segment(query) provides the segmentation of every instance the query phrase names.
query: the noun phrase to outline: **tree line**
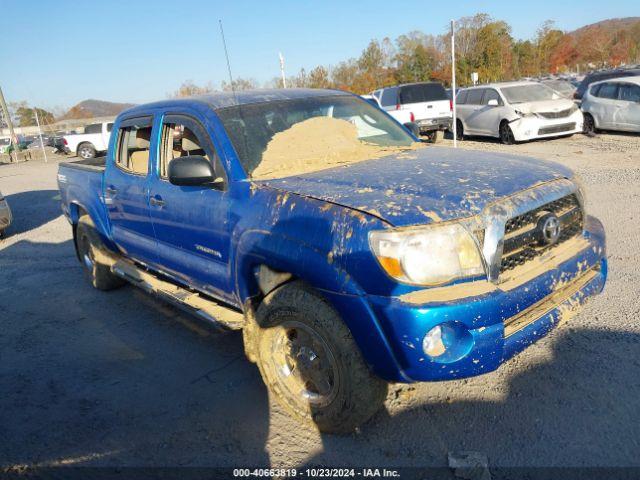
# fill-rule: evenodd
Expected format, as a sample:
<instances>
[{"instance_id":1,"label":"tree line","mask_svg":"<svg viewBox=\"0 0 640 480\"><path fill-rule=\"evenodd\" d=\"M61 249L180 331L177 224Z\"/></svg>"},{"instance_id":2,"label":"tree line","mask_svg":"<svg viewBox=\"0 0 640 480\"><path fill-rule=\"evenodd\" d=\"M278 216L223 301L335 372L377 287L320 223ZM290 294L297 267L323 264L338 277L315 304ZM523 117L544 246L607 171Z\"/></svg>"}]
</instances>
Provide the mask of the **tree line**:
<instances>
[{"instance_id":1,"label":"tree line","mask_svg":"<svg viewBox=\"0 0 640 480\"><path fill-rule=\"evenodd\" d=\"M471 84L471 72L477 72L481 83L541 76L549 74L573 73L640 62L640 21L596 24L568 33L558 29L553 21L546 21L538 28L534 39L519 40L512 37L511 28L505 21L495 19L484 13L461 18L456 21L456 75L460 86ZM387 37L381 40L371 40L359 57L347 59L333 66L319 65L308 71L304 69L286 79L287 87L336 88L360 94L368 93L377 88L402 83L436 80L449 86L451 78L451 49L449 31L436 36L413 30L392 40ZM233 81L236 90L264 87L282 88L282 78L276 77L262 85L252 79L241 78ZM206 93L214 90L213 85L199 86L188 80L172 96L186 96ZM231 84L222 81L221 90L231 90Z\"/></svg>"}]
</instances>

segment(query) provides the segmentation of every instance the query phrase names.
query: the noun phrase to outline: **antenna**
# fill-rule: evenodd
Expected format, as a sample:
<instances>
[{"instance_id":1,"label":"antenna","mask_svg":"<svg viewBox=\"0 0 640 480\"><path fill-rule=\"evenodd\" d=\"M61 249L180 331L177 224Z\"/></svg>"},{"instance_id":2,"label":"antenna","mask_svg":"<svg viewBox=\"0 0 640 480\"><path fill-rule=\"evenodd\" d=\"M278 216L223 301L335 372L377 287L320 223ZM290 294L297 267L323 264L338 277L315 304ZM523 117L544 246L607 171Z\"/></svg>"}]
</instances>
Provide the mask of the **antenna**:
<instances>
[{"instance_id":1,"label":"antenna","mask_svg":"<svg viewBox=\"0 0 640 480\"><path fill-rule=\"evenodd\" d=\"M222 22L223 21L219 20L219 25L225 53L228 70L228 74L229 76L231 89L234 97L236 104L238 104L235 88L232 75L230 63L227 46L224 33Z\"/></svg>"}]
</instances>

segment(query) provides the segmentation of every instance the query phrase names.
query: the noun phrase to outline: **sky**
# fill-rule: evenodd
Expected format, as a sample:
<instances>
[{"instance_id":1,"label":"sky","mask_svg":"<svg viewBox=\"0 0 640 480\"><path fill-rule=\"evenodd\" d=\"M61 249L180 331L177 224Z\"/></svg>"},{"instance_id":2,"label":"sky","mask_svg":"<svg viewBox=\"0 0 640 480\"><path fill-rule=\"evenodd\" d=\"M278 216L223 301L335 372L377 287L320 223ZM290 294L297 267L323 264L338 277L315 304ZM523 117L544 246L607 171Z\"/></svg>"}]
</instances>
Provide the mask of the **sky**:
<instances>
[{"instance_id":1,"label":"sky","mask_svg":"<svg viewBox=\"0 0 640 480\"><path fill-rule=\"evenodd\" d=\"M283 53L287 75L294 75L302 68L309 70L318 65L334 65L345 59L358 56L371 39L394 38L415 29L434 35L445 32L451 19L483 12L511 24L513 36L518 39L532 38L542 21L553 19L558 28L568 31L603 19L639 15L637 0L523 1L431 1L265 0L261 1L151 0L0 0L0 83L7 101L27 101L29 105L48 109L69 107L84 99L139 103L165 98L187 79L201 85L211 82L216 87L228 77L218 20L223 22L234 77L248 77L263 83L279 75L278 51Z\"/></svg>"}]
</instances>

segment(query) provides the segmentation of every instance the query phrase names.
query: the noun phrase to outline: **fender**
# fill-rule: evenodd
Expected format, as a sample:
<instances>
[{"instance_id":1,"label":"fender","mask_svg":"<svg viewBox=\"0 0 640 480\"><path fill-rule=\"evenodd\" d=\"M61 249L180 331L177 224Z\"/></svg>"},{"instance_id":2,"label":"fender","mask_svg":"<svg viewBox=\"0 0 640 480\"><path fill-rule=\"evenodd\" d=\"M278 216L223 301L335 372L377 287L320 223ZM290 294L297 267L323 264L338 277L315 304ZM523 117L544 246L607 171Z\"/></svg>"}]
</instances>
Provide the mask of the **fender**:
<instances>
[{"instance_id":1,"label":"fender","mask_svg":"<svg viewBox=\"0 0 640 480\"><path fill-rule=\"evenodd\" d=\"M265 230L250 230L243 233L237 244L234 266L236 293L242 303L259 293L258 282L255 273L261 264L276 270L289 273L311 285L334 307L350 330L365 360L377 375L388 380L399 380L405 377L380 325L362 290L340 266L338 261L333 261L327 252L321 252L293 238L277 235Z\"/></svg>"}]
</instances>

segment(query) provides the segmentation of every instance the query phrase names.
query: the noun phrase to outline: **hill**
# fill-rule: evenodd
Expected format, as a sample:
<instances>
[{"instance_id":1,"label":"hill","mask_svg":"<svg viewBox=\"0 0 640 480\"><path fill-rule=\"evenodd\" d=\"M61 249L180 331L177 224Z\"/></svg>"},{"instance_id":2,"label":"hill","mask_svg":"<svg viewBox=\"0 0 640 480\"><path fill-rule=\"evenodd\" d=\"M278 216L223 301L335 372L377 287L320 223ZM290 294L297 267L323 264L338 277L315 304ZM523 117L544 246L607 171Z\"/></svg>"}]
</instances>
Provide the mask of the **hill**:
<instances>
[{"instance_id":1,"label":"hill","mask_svg":"<svg viewBox=\"0 0 640 480\"><path fill-rule=\"evenodd\" d=\"M80 102L72 107L63 115L62 119L69 119L90 118L97 117L114 116L118 114L122 111L135 105L134 104L128 103L118 103L91 99Z\"/></svg>"}]
</instances>

